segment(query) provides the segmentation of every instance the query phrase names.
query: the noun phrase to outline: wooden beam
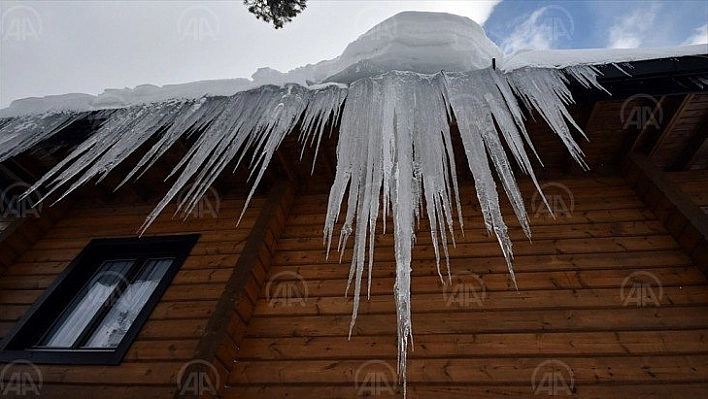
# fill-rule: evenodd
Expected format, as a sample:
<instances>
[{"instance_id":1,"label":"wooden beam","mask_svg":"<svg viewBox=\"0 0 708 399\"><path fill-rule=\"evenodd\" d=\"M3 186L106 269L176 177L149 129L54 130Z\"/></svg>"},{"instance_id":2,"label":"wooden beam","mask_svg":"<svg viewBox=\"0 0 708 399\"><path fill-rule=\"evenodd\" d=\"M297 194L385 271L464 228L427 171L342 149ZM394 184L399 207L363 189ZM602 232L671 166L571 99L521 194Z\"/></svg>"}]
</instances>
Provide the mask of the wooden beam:
<instances>
[{"instance_id":1,"label":"wooden beam","mask_svg":"<svg viewBox=\"0 0 708 399\"><path fill-rule=\"evenodd\" d=\"M298 177L293 164L292 163L292 159L285 156L280 149L276 151L276 155L282 167L287 175L289 180L294 183L298 183Z\"/></svg>"},{"instance_id":2,"label":"wooden beam","mask_svg":"<svg viewBox=\"0 0 708 399\"><path fill-rule=\"evenodd\" d=\"M683 112L691 103L694 97L694 94L689 94L684 97L678 108L673 114L669 123L665 127L656 141L651 148L649 152L650 156L653 156L658 153L663 145L668 139L674 128L679 122L681 118ZM668 115L664 115L664 119L665 117Z\"/></svg>"},{"instance_id":3,"label":"wooden beam","mask_svg":"<svg viewBox=\"0 0 708 399\"><path fill-rule=\"evenodd\" d=\"M704 151L704 147L708 146L708 138L706 135L706 131L708 131L708 117L698 127L694 132L691 138L684 149L671 166L670 169L674 171L687 170L698 161L700 154Z\"/></svg>"},{"instance_id":4,"label":"wooden beam","mask_svg":"<svg viewBox=\"0 0 708 399\"><path fill-rule=\"evenodd\" d=\"M708 277L708 215L701 210L676 184L669 180L663 171L646 155L636 152L629 155L623 171L625 178L645 204L665 226L682 248L692 259L704 274Z\"/></svg>"},{"instance_id":5,"label":"wooden beam","mask_svg":"<svg viewBox=\"0 0 708 399\"><path fill-rule=\"evenodd\" d=\"M250 234L242 253L234 266L230 277L216 307L210 317L202 337L189 364L194 365L188 369L193 373L204 373L213 378L209 381L220 386L213 387L218 391L222 390L231 370L233 359L233 353L237 350L236 346L240 344L240 339L234 335L233 330L240 328L244 333L258 296L263 287L271 256L275 250L275 244L282 231L294 197L294 183L286 180L279 180L274 184ZM176 389L174 398L194 398L203 397L206 392L196 392L192 390ZM182 385L189 376L179 375L178 387ZM218 376L214 376L214 370L218 371ZM255 294L256 298L249 298ZM211 392L215 395L219 393Z\"/></svg>"},{"instance_id":6,"label":"wooden beam","mask_svg":"<svg viewBox=\"0 0 708 399\"><path fill-rule=\"evenodd\" d=\"M630 153L638 150L641 145L647 140L649 130L654 129L654 124L644 123L642 128L638 135L632 140L631 140L629 145L626 145L627 151L621 151L622 154ZM662 96L657 103L657 104L652 110L650 116L651 120L656 120L660 113L662 113L665 106L667 102L667 96Z\"/></svg>"}]
</instances>

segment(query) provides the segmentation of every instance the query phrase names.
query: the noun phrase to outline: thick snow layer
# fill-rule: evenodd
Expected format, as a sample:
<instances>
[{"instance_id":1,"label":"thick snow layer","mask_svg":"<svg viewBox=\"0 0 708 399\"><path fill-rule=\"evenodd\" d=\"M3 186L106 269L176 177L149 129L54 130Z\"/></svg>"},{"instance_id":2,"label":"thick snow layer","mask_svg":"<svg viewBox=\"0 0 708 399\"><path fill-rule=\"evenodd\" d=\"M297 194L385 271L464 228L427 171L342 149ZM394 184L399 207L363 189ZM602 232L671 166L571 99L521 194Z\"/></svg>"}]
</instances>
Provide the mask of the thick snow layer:
<instances>
[{"instance_id":1,"label":"thick snow layer","mask_svg":"<svg viewBox=\"0 0 708 399\"><path fill-rule=\"evenodd\" d=\"M0 117L9 117L52 112L76 112L123 108L134 105L162 102L177 99L196 99L207 96L230 96L238 92L247 90L267 83L271 80L227 79L194 82L190 83L159 86L147 84L138 86L132 89L108 89L96 96L87 94L79 94L75 93L38 98L34 97L13 101L10 106L0 111Z\"/></svg>"},{"instance_id":2,"label":"thick snow layer","mask_svg":"<svg viewBox=\"0 0 708 399\"><path fill-rule=\"evenodd\" d=\"M342 55L327 65L331 75L324 80L349 83L363 77L378 75L392 70L407 71L429 74L445 71L468 71L486 68L492 66L492 58L499 58L503 56L502 52L486 35L480 25L465 17L443 13L403 12L380 23L346 47Z\"/></svg>"},{"instance_id":3,"label":"thick snow layer","mask_svg":"<svg viewBox=\"0 0 708 399\"><path fill-rule=\"evenodd\" d=\"M140 229L143 233L174 197L182 198L177 211L188 215L216 179L233 160L250 168L253 185L246 206L281 142L299 126L301 146L319 146L326 125L339 126L336 174L330 192L323 236L329 250L343 205L346 212L336 248L343 252L350 236L354 242L347 292L354 294L351 327L356 321L364 273L371 279L377 222L392 214L396 271L394 294L397 311L398 343L398 370L405 384L408 344L414 336L411 315L411 266L415 227L419 219L427 216L441 279L440 262L447 259L449 243L453 244L455 219L463 228L454 152L463 151L474 182L485 226L496 237L514 283L512 244L500 209L501 193L507 197L523 230L530 237L529 221L512 167L512 161L537 184L529 154L536 153L524 123L525 109L541 116L579 164L585 167L582 151L574 139L574 130L583 135L566 108L573 100L568 84L575 81L587 88L600 89L594 64L705 53L702 45L663 51L604 51L566 52L573 61L563 62L562 52L523 52L502 60L501 52L486 37L480 27L468 19L447 14L403 13L383 22L351 44L339 58L283 73L261 68L250 80L216 81L158 87L146 84L131 90L109 90L96 97L76 95L54 98L55 109L80 111L100 109L97 120L103 120L98 129L31 187L25 195L41 189L44 199L55 192L61 199L88 181L99 181L148 142L154 142L119 185L136 179L182 137L193 134L194 143L171 173L177 178ZM38 99L16 101L14 111L41 112L25 117L0 119L0 162L30 148L87 114L72 112L46 114L53 107ZM463 148L453 148L449 125L455 115ZM501 68L491 69L491 58L498 58Z\"/></svg>"},{"instance_id":4,"label":"thick snow layer","mask_svg":"<svg viewBox=\"0 0 708 399\"><path fill-rule=\"evenodd\" d=\"M576 65L598 65L655 59L670 58L695 55L708 55L708 43L689 46L670 48L646 49L593 49L571 50L534 50L522 51L501 58L497 65L501 70L509 71L526 67L564 68Z\"/></svg>"},{"instance_id":5,"label":"thick snow layer","mask_svg":"<svg viewBox=\"0 0 708 399\"><path fill-rule=\"evenodd\" d=\"M492 58L500 58L503 54L496 45L488 39L480 26L466 17L442 13L405 12L388 19L377 25L347 46L342 55L336 58L297 68L286 73L269 68L261 68L253 74L251 79L238 79L203 81L163 86L143 85L130 89L109 89L97 96L85 94L72 94L15 100L8 108L0 110L0 117L67 111L85 111L125 107L132 105L159 102L176 99L187 100L210 96L230 96L242 91L265 85L282 85L288 83L296 83L306 87L323 82L349 83L364 77L377 75L393 70L409 71L423 73L435 73L441 71L466 71L490 67Z\"/></svg>"},{"instance_id":6,"label":"thick snow layer","mask_svg":"<svg viewBox=\"0 0 708 399\"><path fill-rule=\"evenodd\" d=\"M265 85L283 85L291 82L308 87L318 83L333 82L348 84L365 77L380 75L393 70L433 74L441 71L462 72L483 69L492 65L492 59L496 58L498 68L507 71L528 67L564 68L575 65L593 65L701 54L708 54L708 45L699 45L666 49L606 49L523 51L507 56L489 39L480 25L465 17L444 13L402 12L380 23L348 45L339 57L294 69L286 73L269 68L260 68L250 78L202 81L189 83L159 86L141 85L131 89L108 89L96 96L85 94L69 94L16 100L8 108L0 110L0 118L54 112L73 112L120 108L135 105L175 100L193 100L208 96L230 96L242 91Z\"/></svg>"}]
</instances>

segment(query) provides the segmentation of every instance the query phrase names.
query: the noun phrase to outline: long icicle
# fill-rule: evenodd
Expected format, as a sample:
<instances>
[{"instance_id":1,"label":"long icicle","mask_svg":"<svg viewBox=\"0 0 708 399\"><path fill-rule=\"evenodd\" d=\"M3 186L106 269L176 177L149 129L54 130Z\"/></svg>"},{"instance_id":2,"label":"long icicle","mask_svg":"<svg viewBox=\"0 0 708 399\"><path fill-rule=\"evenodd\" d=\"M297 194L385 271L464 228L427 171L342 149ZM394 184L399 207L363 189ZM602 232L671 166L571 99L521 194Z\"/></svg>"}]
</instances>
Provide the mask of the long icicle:
<instances>
[{"instance_id":1,"label":"long icicle","mask_svg":"<svg viewBox=\"0 0 708 399\"><path fill-rule=\"evenodd\" d=\"M296 85L266 86L231 96L136 106L124 109L98 112L98 117L106 119L98 130L32 186L25 196L45 185L51 187L48 195L66 184L70 187L59 194L61 199L88 180L99 180L152 139L156 145L145 153L121 184L152 166L181 136L198 135L195 142L173 172L178 178L139 230L143 233L174 197L186 190L177 209L188 213L232 160L240 164L248 152L254 155L248 164L253 180L248 202L281 142L298 126L302 127L299 141L303 147L314 146L317 155L326 124L335 125L340 120L335 179L330 191L323 239L329 253L335 226L346 197L346 216L339 233L338 248L341 260L349 237L355 235L347 291L353 287L354 300L350 328L351 337L358 312L364 269L368 265L368 289L370 293L376 228L382 214L384 229L390 211L393 221L396 269L395 300L397 309L398 369L406 393L406 361L408 344L412 337L411 306L411 265L416 223L423 213L428 217L439 277L442 258L448 259L448 242L454 243L454 211L462 228L461 205L449 121L455 117L487 229L496 236L515 286L512 245L501 212L497 187L499 180L525 233L530 237L528 217L503 142L521 171L529 176L540 193L526 146L538 157L525 128L522 107L541 115L578 163L586 168L581 151L568 125L583 134L566 109L573 101L568 85L571 78L585 87L604 90L596 81L598 71L589 66L573 66L565 70L528 68L505 73L488 69L468 72L425 75L409 72L392 72L355 81L348 89L333 85L312 90ZM51 137L86 114L67 113L0 120L0 159L7 159Z\"/></svg>"}]
</instances>

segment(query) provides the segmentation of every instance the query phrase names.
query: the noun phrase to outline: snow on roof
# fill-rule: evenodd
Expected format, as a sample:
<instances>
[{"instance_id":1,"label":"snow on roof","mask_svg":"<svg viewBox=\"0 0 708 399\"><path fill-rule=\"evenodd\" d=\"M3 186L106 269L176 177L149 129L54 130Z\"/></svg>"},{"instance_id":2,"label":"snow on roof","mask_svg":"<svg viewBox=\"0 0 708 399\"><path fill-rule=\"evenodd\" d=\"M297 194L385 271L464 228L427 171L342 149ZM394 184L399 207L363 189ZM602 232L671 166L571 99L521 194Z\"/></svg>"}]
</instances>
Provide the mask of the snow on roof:
<instances>
[{"instance_id":1,"label":"snow on roof","mask_svg":"<svg viewBox=\"0 0 708 399\"><path fill-rule=\"evenodd\" d=\"M181 200L178 211L188 214L232 160L247 163L253 177L246 207L280 144L299 125L301 146L314 146L316 154L327 125L338 125L337 167L328 202L324 233L328 251L343 204L348 208L339 234L342 251L350 234L355 243L349 271L354 295L350 335L356 320L365 266L372 264L375 241L373 237L379 216L392 212L396 270L395 296L398 334L398 369L405 391L407 346L412 334L410 289L414 225L425 209L438 265L448 257L448 234L454 235L454 212L461 229L463 221L454 152L464 150L486 228L496 236L514 283L512 243L501 211L497 180L502 187L525 234L531 238L530 223L511 163L515 163L541 190L532 168L531 155L538 157L524 122L524 109L534 111L543 118L576 162L586 167L573 132L583 133L566 108L573 100L568 84L572 81L602 90L596 79L598 71L591 65L708 53L704 45L665 50L622 50L528 51L505 57L475 22L452 14L401 13L379 24L348 46L340 57L283 73L264 67L250 78L162 86L142 85L134 89L108 90L98 96L78 94L15 101L2 115L32 114L25 118L0 119L0 162L21 153L86 115L79 113L43 113L60 110L85 111L110 108L100 126L30 188L26 195L47 188L41 199L57 193L61 199L87 182L101 179L151 141L151 145L119 185L127 184L156 162L177 140L196 131L199 136L172 172L176 181L139 229L142 233L175 197ZM463 149L452 145L449 115L455 116ZM250 163L243 158L249 153L254 155ZM490 68L494 57L499 68Z\"/></svg>"},{"instance_id":2,"label":"snow on roof","mask_svg":"<svg viewBox=\"0 0 708 399\"><path fill-rule=\"evenodd\" d=\"M565 68L570 66L583 65L598 65L677 57L708 54L708 43L689 46L668 48L646 49L581 49L559 50L532 50L522 51L503 57L498 63L499 68L506 71L527 67Z\"/></svg>"},{"instance_id":3,"label":"snow on roof","mask_svg":"<svg viewBox=\"0 0 708 399\"><path fill-rule=\"evenodd\" d=\"M107 89L97 96L77 93L14 100L8 108L0 110L0 117L8 117L66 111L74 112L118 108L134 105L161 102L176 99L197 99L208 96L230 96L238 92L270 84L280 85L294 83L307 87L320 83L336 83L347 84L364 77L379 75L394 70L430 74L442 71L471 71L490 67L494 57L500 70L509 71L525 67L540 67L563 68L575 65L594 65L701 54L708 54L708 44L666 49L603 49L523 51L507 56L487 37L482 27L468 18L447 13L403 12L387 19L375 26L348 45L339 57L300 67L285 73L269 68L260 68L250 78L215 80L158 86L148 84L129 89Z\"/></svg>"}]
</instances>

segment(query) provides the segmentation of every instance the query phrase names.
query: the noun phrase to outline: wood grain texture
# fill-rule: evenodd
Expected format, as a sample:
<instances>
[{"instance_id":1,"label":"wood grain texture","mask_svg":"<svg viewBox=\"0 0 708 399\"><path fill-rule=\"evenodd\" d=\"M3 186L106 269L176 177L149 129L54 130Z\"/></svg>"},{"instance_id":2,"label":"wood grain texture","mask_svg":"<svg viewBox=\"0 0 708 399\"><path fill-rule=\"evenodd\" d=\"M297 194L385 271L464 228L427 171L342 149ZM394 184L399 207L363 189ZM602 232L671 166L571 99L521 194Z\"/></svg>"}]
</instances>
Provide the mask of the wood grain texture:
<instances>
[{"instance_id":1,"label":"wood grain texture","mask_svg":"<svg viewBox=\"0 0 708 399\"><path fill-rule=\"evenodd\" d=\"M548 214L531 215L532 242L525 239L508 205L502 207L514 243L515 269L520 291L515 291L496 241L485 232L471 186L463 187L465 234L456 233L456 247L450 247L450 281L443 261L442 272L445 283L439 278L426 221L417 227L412 268L413 351L409 353L408 398L530 396L548 394L545 388L583 397L615 397L639 395L643 397L697 397L708 384L708 288L706 279L677 241L620 176L599 178L576 178L556 181L572 193L575 205L573 211L555 219ZM266 277L272 283L261 291L247 329L236 332L243 337L223 397L339 397L380 396L403 397L396 375L396 315L392 296L395 274L392 233L377 233L370 299L365 287L351 341L348 337L352 304L351 296L345 297L352 242L348 244L340 265L336 251L327 260L321 237L326 195L298 195ZM532 208L532 193L527 181L520 183L528 209ZM555 378L556 385L547 386L546 375Z\"/></svg>"},{"instance_id":2,"label":"wood grain texture","mask_svg":"<svg viewBox=\"0 0 708 399\"><path fill-rule=\"evenodd\" d=\"M180 370L191 361L199 343L204 336L209 320L244 249L245 243L264 203L264 198L255 198L246 213L241 224L237 225L236 221L244 203L242 199L223 197L218 212L196 214L184 221L180 218L171 218L175 206L169 206L145 234L149 236L193 232L201 233L200 238L146 323L119 366L80 366L38 365L43 381L41 393L50 397L68 397L72 395L84 397L168 397L177 393ZM91 204L89 199L80 205L69 211L26 250L18 254L15 260L0 277L0 336L6 334L42 292L48 288L69 263L92 238L133 237L154 203ZM12 365L10 371L22 371L21 366Z\"/></svg>"}]
</instances>

